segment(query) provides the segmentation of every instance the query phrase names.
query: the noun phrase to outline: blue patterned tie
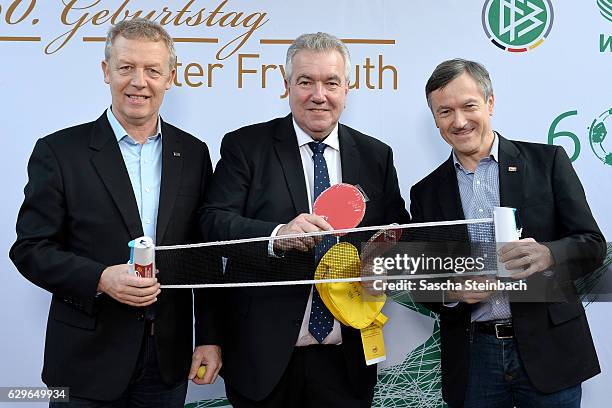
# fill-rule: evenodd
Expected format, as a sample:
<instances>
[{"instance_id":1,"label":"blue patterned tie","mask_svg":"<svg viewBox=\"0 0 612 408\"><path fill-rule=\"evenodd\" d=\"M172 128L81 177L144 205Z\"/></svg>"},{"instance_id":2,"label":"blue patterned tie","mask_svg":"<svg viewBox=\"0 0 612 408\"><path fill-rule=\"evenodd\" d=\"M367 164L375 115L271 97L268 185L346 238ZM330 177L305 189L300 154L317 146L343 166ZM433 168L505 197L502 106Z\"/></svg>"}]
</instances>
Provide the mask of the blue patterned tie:
<instances>
[{"instance_id":1,"label":"blue patterned tie","mask_svg":"<svg viewBox=\"0 0 612 408\"><path fill-rule=\"evenodd\" d=\"M309 322L309 331L316 340L321 344L333 329L334 317L324 304L316 288L313 288L313 292L311 310ZM314 172L314 200L326 189L331 186L326 162L323 153L327 145L320 142L311 142L307 144L313 152ZM336 239L332 236L326 235L318 245L314 247L315 263L317 264L330 247L336 243Z\"/></svg>"}]
</instances>

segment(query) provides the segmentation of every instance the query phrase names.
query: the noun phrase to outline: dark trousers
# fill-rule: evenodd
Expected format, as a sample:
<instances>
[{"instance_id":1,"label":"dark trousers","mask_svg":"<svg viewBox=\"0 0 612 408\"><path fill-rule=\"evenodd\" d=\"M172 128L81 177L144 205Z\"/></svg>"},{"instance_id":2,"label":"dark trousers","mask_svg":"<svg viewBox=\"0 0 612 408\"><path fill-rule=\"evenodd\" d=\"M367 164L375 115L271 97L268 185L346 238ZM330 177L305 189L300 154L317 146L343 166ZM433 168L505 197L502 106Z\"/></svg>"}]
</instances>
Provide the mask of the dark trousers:
<instances>
[{"instance_id":1,"label":"dark trousers","mask_svg":"<svg viewBox=\"0 0 612 408\"><path fill-rule=\"evenodd\" d=\"M349 408L370 407L373 399L373 390L362 390L361 395L356 395L349 381L345 358L339 346L317 345L316 346L296 347L286 370L278 383L271 393L263 401L253 401L239 394L226 383L226 395L234 408L303 408L311 407L315 408L328 407L326 408L344 407Z\"/></svg>"},{"instance_id":2,"label":"dark trousers","mask_svg":"<svg viewBox=\"0 0 612 408\"><path fill-rule=\"evenodd\" d=\"M581 384L550 394L545 394L535 389L528 378L513 338L507 339L498 339L493 335L474 332L471 347L471 356L469 376L464 408L579 408L581 399Z\"/></svg>"},{"instance_id":3,"label":"dark trousers","mask_svg":"<svg viewBox=\"0 0 612 408\"><path fill-rule=\"evenodd\" d=\"M171 386L164 383L160 375L156 352L155 337L151 335L148 326L146 331L135 369L127 389L120 398L114 401L100 401L70 396L69 402L51 402L48 407L59 408L151 408L157 407L162 408L184 408L187 389L187 380Z\"/></svg>"}]
</instances>

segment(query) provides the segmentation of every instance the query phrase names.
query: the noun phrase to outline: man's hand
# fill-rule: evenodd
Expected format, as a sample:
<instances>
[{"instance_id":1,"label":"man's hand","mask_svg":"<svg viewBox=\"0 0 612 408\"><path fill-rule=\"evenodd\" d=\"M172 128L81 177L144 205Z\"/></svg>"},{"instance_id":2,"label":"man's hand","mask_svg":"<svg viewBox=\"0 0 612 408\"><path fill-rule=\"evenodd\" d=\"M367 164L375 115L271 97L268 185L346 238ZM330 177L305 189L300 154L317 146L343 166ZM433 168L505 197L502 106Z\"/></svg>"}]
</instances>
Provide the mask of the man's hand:
<instances>
[{"instance_id":1,"label":"man's hand","mask_svg":"<svg viewBox=\"0 0 612 408\"><path fill-rule=\"evenodd\" d=\"M215 382L222 365L221 351L220 346L214 345L201 345L196 347L193 353L191 366L188 379L194 383L199 385L206 384L211 384ZM196 375L201 365L205 366L206 370L203 378L200 378Z\"/></svg>"},{"instance_id":2,"label":"man's hand","mask_svg":"<svg viewBox=\"0 0 612 408\"><path fill-rule=\"evenodd\" d=\"M469 304L475 304L486 300L494 293L490 291L470 291L462 290L460 291L450 291L446 292L447 299L446 300L450 302L463 302Z\"/></svg>"},{"instance_id":3,"label":"man's hand","mask_svg":"<svg viewBox=\"0 0 612 408\"><path fill-rule=\"evenodd\" d=\"M386 282L388 272L386 268L378 266L375 271L374 259L378 256L385 253L387 251L378 251L370 249L368 252L368 244L362 255L360 276L365 279L360 282L365 294L372 297L376 297L385 294L385 291L382 284ZM368 299L364 298L365 301L376 301L376 299ZM376 248L376 245L372 246L369 246L369 248ZM374 286L377 281L380 283L376 285L378 289ZM380 243L380 247L385 244Z\"/></svg>"},{"instance_id":4,"label":"man's hand","mask_svg":"<svg viewBox=\"0 0 612 408\"><path fill-rule=\"evenodd\" d=\"M508 270L512 271L511 279L524 279L537 272L541 272L550 269L554 264L554 260L548 247L537 242L532 238L528 238L517 241L508 243L499 250L500 260Z\"/></svg>"},{"instance_id":5,"label":"man's hand","mask_svg":"<svg viewBox=\"0 0 612 408\"><path fill-rule=\"evenodd\" d=\"M374 297L380 296L385 293L380 284L378 285L378 289L375 288L375 281L383 282L387 275L386 268L383 272L375 273L374 270L373 258L364 258L361 263L361 267L360 276L363 278L368 278L361 281L361 285L367 295ZM378 279L370 279L374 277ZM367 301L371 299L369 299L363 299Z\"/></svg>"},{"instance_id":6,"label":"man's hand","mask_svg":"<svg viewBox=\"0 0 612 408\"><path fill-rule=\"evenodd\" d=\"M277 232L277 236L302 233L307 233L323 231L330 231L334 228L322 217L317 215L302 213L288 223L282 226ZM321 237L304 237L302 238L280 239L274 240L273 247L275 251L287 251L293 249L306 252L317 244L321 239Z\"/></svg>"},{"instance_id":7,"label":"man's hand","mask_svg":"<svg viewBox=\"0 0 612 408\"><path fill-rule=\"evenodd\" d=\"M107 294L117 301L131 306L144 307L152 304L157 300L157 296L160 292L160 285L155 278L143 278L135 276L129 274L128 264L121 264L107 267L103 272L98 283L97 291Z\"/></svg>"},{"instance_id":8,"label":"man's hand","mask_svg":"<svg viewBox=\"0 0 612 408\"><path fill-rule=\"evenodd\" d=\"M486 300L495 293L495 291L475 290L456 290L445 292L445 301L452 302L463 302L469 304L475 304ZM491 278L484 276L470 276L472 277L459 278L455 278L455 281L464 285L466 280L471 280L477 282L490 282Z\"/></svg>"}]
</instances>

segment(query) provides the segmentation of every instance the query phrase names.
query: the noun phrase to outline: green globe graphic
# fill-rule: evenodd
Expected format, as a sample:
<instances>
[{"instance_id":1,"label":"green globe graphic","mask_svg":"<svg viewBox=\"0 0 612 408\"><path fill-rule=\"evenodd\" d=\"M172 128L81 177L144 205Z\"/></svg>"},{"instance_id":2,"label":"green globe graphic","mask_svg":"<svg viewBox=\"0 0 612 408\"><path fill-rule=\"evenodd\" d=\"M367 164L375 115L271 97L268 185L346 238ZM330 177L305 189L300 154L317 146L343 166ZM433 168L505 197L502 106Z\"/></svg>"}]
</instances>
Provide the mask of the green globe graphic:
<instances>
[{"instance_id":1,"label":"green globe graphic","mask_svg":"<svg viewBox=\"0 0 612 408\"><path fill-rule=\"evenodd\" d=\"M612 22L612 0L597 0L597 3L600 10L601 15L607 20L611 22Z\"/></svg>"},{"instance_id":2,"label":"green globe graphic","mask_svg":"<svg viewBox=\"0 0 612 408\"><path fill-rule=\"evenodd\" d=\"M600 115L594 120L589 128L589 142L593 152L597 158L607 165L612 166L612 153L611 149L605 147L606 136L608 136L608 127L612 126L612 120L608 120L612 117L612 108L611 108ZM608 137L608 142L611 140Z\"/></svg>"},{"instance_id":3,"label":"green globe graphic","mask_svg":"<svg viewBox=\"0 0 612 408\"><path fill-rule=\"evenodd\" d=\"M440 328L438 316L421 305L414 302L408 293L399 293L390 297L397 303L410 311L435 319L432 334L423 343L407 354L399 364L380 369L377 382L372 408L447 408L441 396ZM605 282L608 270L612 265L612 243L608 243L606 256L602 265L589 276L581 279L577 283L577 288L587 307L596 297L585 295L598 293L597 287ZM228 400L224 397L219 397L186 404L184 408L232 408ZM609 118L612 114L612 110L606 112Z\"/></svg>"}]
</instances>

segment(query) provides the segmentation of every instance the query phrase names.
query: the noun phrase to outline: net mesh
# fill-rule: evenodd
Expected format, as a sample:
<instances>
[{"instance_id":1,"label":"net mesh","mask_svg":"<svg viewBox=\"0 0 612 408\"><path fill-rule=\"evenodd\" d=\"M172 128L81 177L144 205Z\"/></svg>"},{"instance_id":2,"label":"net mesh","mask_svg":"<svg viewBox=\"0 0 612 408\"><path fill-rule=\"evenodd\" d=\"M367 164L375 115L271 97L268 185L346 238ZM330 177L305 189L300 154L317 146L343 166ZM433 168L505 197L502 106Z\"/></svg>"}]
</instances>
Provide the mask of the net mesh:
<instances>
[{"instance_id":1,"label":"net mesh","mask_svg":"<svg viewBox=\"0 0 612 408\"><path fill-rule=\"evenodd\" d=\"M275 237L267 237L207 243L156 247L155 254L160 283L166 288L207 288L218 287L290 285L329 282L431 278L449 276L459 273L465 276L495 273L496 259L496 248L492 239L493 223L492 219L454 221L381 226ZM315 262L314 247L328 241L329 248L322 264ZM465 259L481 257L483 261L477 265L472 262L467 266ZM467 243L471 240L480 242L477 246ZM355 247L355 251L346 249Z\"/></svg>"}]
</instances>

